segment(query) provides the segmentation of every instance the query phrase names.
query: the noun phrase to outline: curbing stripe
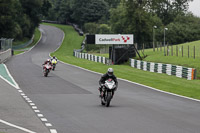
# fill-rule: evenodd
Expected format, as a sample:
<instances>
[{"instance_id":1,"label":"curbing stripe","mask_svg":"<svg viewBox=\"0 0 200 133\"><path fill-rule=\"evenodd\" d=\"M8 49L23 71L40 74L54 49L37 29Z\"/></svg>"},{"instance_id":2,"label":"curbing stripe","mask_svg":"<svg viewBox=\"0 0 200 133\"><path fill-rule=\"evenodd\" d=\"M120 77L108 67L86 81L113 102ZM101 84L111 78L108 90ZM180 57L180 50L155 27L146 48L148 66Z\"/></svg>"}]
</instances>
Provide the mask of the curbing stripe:
<instances>
[{"instance_id":1,"label":"curbing stripe","mask_svg":"<svg viewBox=\"0 0 200 133\"><path fill-rule=\"evenodd\" d=\"M187 68L182 66L178 66L170 64L155 63L151 62L139 61L141 60L130 59L130 66L135 68L144 70L145 71L155 72L160 73L164 73L168 75L173 75L180 78L185 78L189 80L194 80L195 76L195 74L196 70L193 68Z\"/></svg>"}]
</instances>

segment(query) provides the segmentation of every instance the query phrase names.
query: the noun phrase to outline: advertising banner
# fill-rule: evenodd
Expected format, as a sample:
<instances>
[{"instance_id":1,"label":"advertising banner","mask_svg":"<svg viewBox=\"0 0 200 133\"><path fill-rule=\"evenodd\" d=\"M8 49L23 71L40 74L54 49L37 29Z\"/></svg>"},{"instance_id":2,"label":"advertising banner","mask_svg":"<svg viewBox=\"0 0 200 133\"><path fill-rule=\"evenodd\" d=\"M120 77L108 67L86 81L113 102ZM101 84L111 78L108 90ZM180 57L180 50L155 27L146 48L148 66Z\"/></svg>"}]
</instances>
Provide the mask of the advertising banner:
<instances>
[{"instance_id":1,"label":"advertising banner","mask_svg":"<svg viewBox=\"0 0 200 133\"><path fill-rule=\"evenodd\" d=\"M132 44L134 43L134 39L133 34L96 34L95 37L95 44Z\"/></svg>"}]
</instances>

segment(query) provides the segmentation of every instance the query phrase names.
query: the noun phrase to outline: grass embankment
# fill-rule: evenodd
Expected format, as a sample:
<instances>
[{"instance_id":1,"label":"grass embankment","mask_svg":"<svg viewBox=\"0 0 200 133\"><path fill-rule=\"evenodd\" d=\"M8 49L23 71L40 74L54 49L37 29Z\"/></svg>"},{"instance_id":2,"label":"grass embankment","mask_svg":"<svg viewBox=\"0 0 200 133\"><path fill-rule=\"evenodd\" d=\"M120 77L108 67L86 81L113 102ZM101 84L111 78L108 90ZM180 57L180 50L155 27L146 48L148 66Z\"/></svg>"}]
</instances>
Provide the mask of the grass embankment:
<instances>
[{"instance_id":1,"label":"grass embankment","mask_svg":"<svg viewBox=\"0 0 200 133\"><path fill-rule=\"evenodd\" d=\"M102 73L106 72L108 67L113 67L115 71L115 75L120 78L126 79L135 82L150 86L158 89L177 94L190 97L193 98L200 99L200 81L198 80L189 81L185 79L178 78L174 76L169 76L165 74L161 74L144 71L136 69L131 67L127 64L121 65L116 65L110 66L99 63L97 63L83 59L79 59L73 56L73 50L75 49L79 49L81 43L84 38L78 35L71 26L52 24L46 24L57 27L61 29L65 32L65 38L61 47L55 52L50 55L56 55L56 57L60 60L64 61L64 62L79 66L90 70Z\"/></svg>"},{"instance_id":2,"label":"grass embankment","mask_svg":"<svg viewBox=\"0 0 200 133\"><path fill-rule=\"evenodd\" d=\"M196 68L197 70L197 78L200 79L200 41L193 41L195 42L186 43L173 46L173 57L171 51L171 45L169 51L169 56L164 56L164 48L162 48L162 51L156 49L154 53L153 50L154 49L146 49L144 50L144 54L148 56L142 60L152 62L163 63L167 64L171 64L183 66L192 68ZM193 49L195 45L196 51L196 55L194 60L194 54ZM178 46L178 55L177 57L176 50L176 46ZM188 57L188 46L190 47L189 58ZM182 45L183 47L183 58L182 55Z\"/></svg>"},{"instance_id":3,"label":"grass embankment","mask_svg":"<svg viewBox=\"0 0 200 133\"><path fill-rule=\"evenodd\" d=\"M29 45L23 49L16 50L14 51L14 55L16 55L22 53L28 49L32 47L37 43L40 38L41 34L38 28L36 28L34 34L33 42ZM14 42L13 45L20 45L25 43L29 41L31 39L26 38L24 39L23 40Z\"/></svg>"}]
</instances>

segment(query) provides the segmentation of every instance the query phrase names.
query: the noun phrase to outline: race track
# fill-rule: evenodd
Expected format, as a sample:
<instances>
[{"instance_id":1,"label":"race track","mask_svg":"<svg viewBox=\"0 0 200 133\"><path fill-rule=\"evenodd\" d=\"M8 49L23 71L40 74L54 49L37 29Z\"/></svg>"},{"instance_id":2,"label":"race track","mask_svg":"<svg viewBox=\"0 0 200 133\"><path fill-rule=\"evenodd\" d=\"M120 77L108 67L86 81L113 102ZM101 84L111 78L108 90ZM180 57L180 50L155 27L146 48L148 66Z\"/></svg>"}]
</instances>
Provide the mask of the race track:
<instances>
[{"instance_id":1,"label":"race track","mask_svg":"<svg viewBox=\"0 0 200 133\"><path fill-rule=\"evenodd\" d=\"M14 78L24 92L36 105L57 131L59 133L200 133L200 103L198 102L171 95L160 92L124 81L119 80L119 87L109 108L103 107L100 104L100 100L98 97L98 82L101 76L101 75L94 73L66 64L59 62L55 71L54 72L50 72L49 77L43 77L42 70L42 63L49 57L49 53L53 52L61 44L63 36L63 32L55 27L41 25L42 33L42 38L38 45L29 52L18 56L14 56L13 58L6 62L7 67Z\"/></svg>"}]
</instances>

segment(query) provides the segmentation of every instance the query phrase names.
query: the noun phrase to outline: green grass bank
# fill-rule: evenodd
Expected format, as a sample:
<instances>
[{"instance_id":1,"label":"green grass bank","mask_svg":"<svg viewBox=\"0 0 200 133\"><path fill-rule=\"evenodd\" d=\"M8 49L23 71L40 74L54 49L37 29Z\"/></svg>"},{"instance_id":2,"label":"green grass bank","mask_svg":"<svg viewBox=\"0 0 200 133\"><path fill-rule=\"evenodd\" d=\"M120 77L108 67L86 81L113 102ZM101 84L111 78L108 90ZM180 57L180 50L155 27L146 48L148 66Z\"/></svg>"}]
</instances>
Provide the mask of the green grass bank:
<instances>
[{"instance_id":1,"label":"green grass bank","mask_svg":"<svg viewBox=\"0 0 200 133\"><path fill-rule=\"evenodd\" d=\"M79 59L74 57L73 54L73 50L75 49L79 49L81 46L81 42L83 41L84 37L78 35L78 34L73 28L73 27L65 25L49 24L43 23L43 24L57 27L64 31L65 35L65 38L63 42L61 47L55 52L50 54L52 55L56 55L57 58L67 63L82 67L90 70L102 73L105 73L109 67L113 68L117 77L129 80L135 82L149 86L162 90L173 93L193 98L198 99L200 99L200 81L198 80L189 81L189 80L178 78L174 76L171 76L164 74L153 73L151 72L139 70L135 68L130 67L128 63L121 65L116 65L110 66L99 63L97 63L83 59ZM120 84L118 89L122 89L124 88L120 88Z\"/></svg>"},{"instance_id":2,"label":"green grass bank","mask_svg":"<svg viewBox=\"0 0 200 133\"><path fill-rule=\"evenodd\" d=\"M146 49L144 50L144 54L148 56L142 60L152 62L163 63L167 64L171 64L183 66L192 68L196 68L197 70L197 78L200 79L200 41L193 41L195 42L191 42L177 45L171 46L170 45L168 52L169 50L168 56L164 56L164 48L162 48L162 52L160 48L157 50L156 48L154 53L153 50L154 49ZM195 47L195 59L194 56L194 45ZM183 47L183 58L182 55L182 45ZM188 55L188 45L189 47L189 58ZM142 56L141 50L140 53ZM178 48L176 51L176 47Z\"/></svg>"},{"instance_id":3,"label":"green grass bank","mask_svg":"<svg viewBox=\"0 0 200 133\"><path fill-rule=\"evenodd\" d=\"M34 34L33 42L29 45L26 47L22 49L16 50L14 51L14 55L16 55L22 53L32 47L37 43L40 38L41 34L38 28L36 28ZM31 39L26 38L21 41L18 41L14 42L13 46L14 45L19 45L27 42Z\"/></svg>"}]
</instances>

